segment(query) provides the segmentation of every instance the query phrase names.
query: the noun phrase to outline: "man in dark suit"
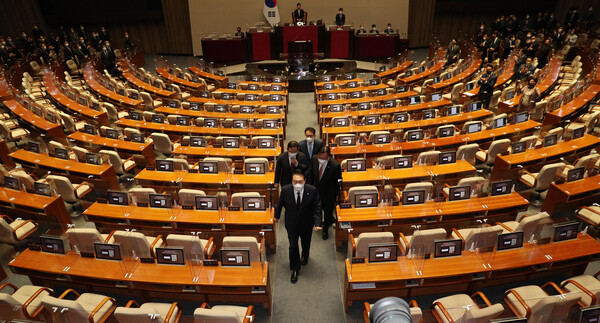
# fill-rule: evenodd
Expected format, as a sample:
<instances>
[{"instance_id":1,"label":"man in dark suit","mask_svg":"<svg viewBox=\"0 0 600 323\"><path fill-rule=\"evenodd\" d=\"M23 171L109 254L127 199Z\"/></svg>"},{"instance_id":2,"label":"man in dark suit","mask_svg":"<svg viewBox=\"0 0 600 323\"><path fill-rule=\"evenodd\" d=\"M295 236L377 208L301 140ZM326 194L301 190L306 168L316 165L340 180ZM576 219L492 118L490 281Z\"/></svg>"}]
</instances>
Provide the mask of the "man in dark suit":
<instances>
[{"instance_id":1,"label":"man in dark suit","mask_svg":"<svg viewBox=\"0 0 600 323\"><path fill-rule=\"evenodd\" d=\"M296 10L292 12L292 16L293 22L294 24L298 24L299 22L306 23L305 18L305 13L303 9L301 9L301 4L299 3L297 3L297 8Z\"/></svg>"},{"instance_id":2,"label":"man in dark suit","mask_svg":"<svg viewBox=\"0 0 600 323\"><path fill-rule=\"evenodd\" d=\"M308 183L316 187L321 198L321 203L324 214L323 228L323 232L322 236L324 240L328 240L328 229L330 225L336 222L333 212L334 211L337 199L340 193L340 183L342 179L342 173L340 164L335 159L331 158L330 147L322 146L312 160L312 166L309 175Z\"/></svg>"},{"instance_id":3,"label":"man in dark suit","mask_svg":"<svg viewBox=\"0 0 600 323\"><path fill-rule=\"evenodd\" d=\"M274 182L276 187L280 184L282 187L288 184L292 183L292 176L296 170L301 170L305 175L309 167L309 161L305 154L299 151L299 145L297 141L289 141L287 147L287 151L281 154L276 161Z\"/></svg>"},{"instance_id":4,"label":"man in dark suit","mask_svg":"<svg viewBox=\"0 0 600 323\"><path fill-rule=\"evenodd\" d=\"M500 45L501 43L499 38L498 37L497 33L494 33L491 40L490 41L488 49L487 58L487 60L490 64L496 58L499 52Z\"/></svg>"},{"instance_id":5,"label":"man in dark suit","mask_svg":"<svg viewBox=\"0 0 600 323\"><path fill-rule=\"evenodd\" d=\"M517 74L516 77L518 80L522 80L528 77L533 75L535 71L535 68L533 64L533 60L529 57L528 56L525 63L520 66Z\"/></svg>"},{"instance_id":6,"label":"man in dark suit","mask_svg":"<svg viewBox=\"0 0 600 323\"><path fill-rule=\"evenodd\" d=\"M305 175L298 169L293 176L293 184L283 185L274 217L277 221L280 217L282 208L285 208L285 225L288 235L290 268L292 271L291 282L296 283L299 275L300 265L306 265L308 262L313 225L316 232L322 230L321 213L321 203L317 189L311 185L306 185ZM298 243L299 238L301 239L302 251L302 259L300 259L300 253Z\"/></svg>"},{"instance_id":7,"label":"man in dark suit","mask_svg":"<svg viewBox=\"0 0 600 323\"><path fill-rule=\"evenodd\" d=\"M446 53L447 65L449 65L453 64L457 62L461 52L460 48L457 44L456 40L453 39L448 47L448 49Z\"/></svg>"},{"instance_id":8,"label":"man in dark suit","mask_svg":"<svg viewBox=\"0 0 600 323\"><path fill-rule=\"evenodd\" d=\"M314 157L323 145L321 140L315 138L316 130L312 127L307 127L304 132L305 132L306 139L299 142L299 151L306 155L309 161Z\"/></svg>"},{"instance_id":9,"label":"man in dark suit","mask_svg":"<svg viewBox=\"0 0 600 323\"><path fill-rule=\"evenodd\" d=\"M481 77L478 82L480 89L478 94L479 100L483 102L483 108L486 109L488 108L494 90L494 86L497 80L497 77L495 73L493 73L493 68L491 64L487 64L485 73Z\"/></svg>"},{"instance_id":10,"label":"man in dark suit","mask_svg":"<svg viewBox=\"0 0 600 323\"><path fill-rule=\"evenodd\" d=\"M335 21L336 25L340 27L344 25L345 23L345 15L343 12L343 8L339 8L339 12L336 16Z\"/></svg>"}]
</instances>

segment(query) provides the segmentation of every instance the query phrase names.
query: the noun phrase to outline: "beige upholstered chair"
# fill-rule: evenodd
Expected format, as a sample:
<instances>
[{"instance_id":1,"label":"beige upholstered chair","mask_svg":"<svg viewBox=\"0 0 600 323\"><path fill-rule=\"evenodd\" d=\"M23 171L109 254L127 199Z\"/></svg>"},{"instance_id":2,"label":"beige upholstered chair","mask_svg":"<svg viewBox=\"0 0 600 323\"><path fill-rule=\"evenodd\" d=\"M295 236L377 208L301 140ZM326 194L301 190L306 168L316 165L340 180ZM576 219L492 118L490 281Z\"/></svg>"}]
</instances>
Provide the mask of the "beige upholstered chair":
<instances>
[{"instance_id":1,"label":"beige upholstered chair","mask_svg":"<svg viewBox=\"0 0 600 323\"><path fill-rule=\"evenodd\" d=\"M77 202L84 197L93 190L93 186L89 183L85 181L74 187L69 178L63 176L53 175L48 175L45 179L46 182L49 183L55 187L56 191L62 198L66 202L73 203Z\"/></svg>"},{"instance_id":2,"label":"beige upholstered chair","mask_svg":"<svg viewBox=\"0 0 600 323\"><path fill-rule=\"evenodd\" d=\"M221 172L231 172L232 160L231 158L215 157L207 157L203 159L203 161L208 162L217 162L218 171Z\"/></svg>"},{"instance_id":3,"label":"beige upholstered chair","mask_svg":"<svg viewBox=\"0 0 600 323\"><path fill-rule=\"evenodd\" d=\"M115 319L120 323L174 323L178 322L182 314L181 306L176 302L171 304L165 303L144 303L140 306L135 301L130 300L125 307L120 306L115 309L114 314Z\"/></svg>"},{"instance_id":4,"label":"beige upholstered chair","mask_svg":"<svg viewBox=\"0 0 600 323\"><path fill-rule=\"evenodd\" d=\"M598 273L594 275L581 275L570 278L561 282L561 288L567 292L578 293L581 299L582 307L587 307L597 305L600 303L600 281L597 279Z\"/></svg>"},{"instance_id":5,"label":"beige upholstered chair","mask_svg":"<svg viewBox=\"0 0 600 323\"><path fill-rule=\"evenodd\" d=\"M600 160L600 154L596 153L584 156L580 158L572 165L566 165L565 168L560 176L563 178L566 178L568 174L568 171L574 168L580 167L584 167L586 171L587 172L588 172L594 168L596 163Z\"/></svg>"},{"instance_id":6,"label":"beige upholstered chair","mask_svg":"<svg viewBox=\"0 0 600 323\"><path fill-rule=\"evenodd\" d=\"M476 158L480 161L489 166L495 163L496 156L503 153L507 151L511 143L510 139L500 139L498 140L494 140L490 145L487 151L480 149L476 154Z\"/></svg>"},{"instance_id":7,"label":"beige upholstered chair","mask_svg":"<svg viewBox=\"0 0 600 323\"><path fill-rule=\"evenodd\" d=\"M16 244L25 239L36 231L38 227L37 223L30 219L29 220L25 220L18 218L13 220L9 217L5 215L0 214L0 242L11 244Z\"/></svg>"},{"instance_id":8,"label":"beige upholstered chair","mask_svg":"<svg viewBox=\"0 0 600 323\"><path fill-rule=\"evenodd\" d=\"M355 195L358 194L378 193L378 190L376 186L354 186L349 189L348 193L347 202L352 204L354 207L355 201Z\"/></svg>"},{"instance_id":9,"label":"beige upholstered chair","mask_svg":"<svg viewBox=\"0 0 600 323\"><path fill-rule=\"evenodd\" d=\"M359 234L357 238L350 234L350 241L352 245L353 252L353 256L358 257L362 257L369 258L369 245L374 244L379 244L383 243L388 244L394 243L394 236L392 232L366 232Z\"/></svg>"},{"instance_id":10,"label":"beige upholstered chair","mask_svg":"<svg viewBox=\"0 0 600 323\"><path fill-rule=\"evenodd\" d=\"M44 297L53 295L53 290L45 287L30 285L24 285L18 288L14 285L9 283L4 284L0 285L0 291L9 288L13 288L13 293L11 294L3 292L0 293L0 320L5 320L9 322L13 320L24 321L37 321L41 319L36 316L44 309L41 301Z\"/></svg>"},{"instance_id":11,"label":"beige upholstered chair","mask_svg":"<svg viewBox=\"0 0 600 323\"><path fill-rule=\"evenodd\" d=\"M419 254L428 254L433 252L434 248L434 244L436 240L444 240L447 236L447 231L443 228L436 228L434 229L416 230L413 234L409 236L405 236L402 232L399 235L399 246L401 251L404 255L408 255L409 251L412 255Z\"/></svg>"},{"instance_id":12,"label":"beige upholstered chair","mask_svg":"<svg viewBox=\"0 0 600 323\"><path fill-rule=\"evenodd\" d=\"M479 150L479 145L475 143L471 144L469 144L461 145L457 150L456 160L464 160L471 164L471 165L475 165L476 161L476 155Z\"/></svg>"},{"instance_id":13,"label":"beige upholstered chair","mask_svg":"<svg viewBox=\"0 0 600 323\"><path fill-rule=\"evenodd\" d=\"M141 91L143 92L139 92L141 99L142 99L147 110L154 110L154 108L159 107L163 105L162 101L158 100L153 100L149 93L145 92Z\"/></svg>"},{"instance_id":14,"label":"beige upholstered chair","mask_svg":"<svg viewBox=\"0 0 600 323\"><path fill-rule=\"evenodd\" d=\"M207 303L203 303L202 306L194 311L194 323L249 323L254 322L255 313L252 305L247 307L227 305L216 305L211 308Z\"/></svg>"},{"instance_id":15,"label":"beige upholstered chair","mask_svg":"<svg viewBox=\"0 0 600 323\"><path fill-rule=\"evenodd\" d=\"M579 219L580 219L594 226L599 226L600 224L600 206L596 205L586 206L584 206L578 209L575 213Z\"/></svg>"},{"instance_id":16,"label":"beige upholstered chair","mask_svg":"<svg viewBox=\"0 0 600 323\"><path fill-rule=\"evenodd\" d=\"M65 233L67 239L72 250L75 250L75 246L80 252L94 253L94 242L107 243L113 243L114 241L111 234L102 234L95 228L81 228L73 227L68 229Z\"/></svg>"},{"instance_id":17,"label":"beige upholstered chair","mask_svg":"<svg viewBox=\"0 0 600 323\"><path fill-rule=\"evenodd\" d=\"M113 167L117 175L122 175L136 167L136 164L132 156L125 160L122 160L118 153L112 150L100 150L98 153L103 154L108 156L108 160Z\"/></svg>"},{"instance_id":18,"label":"beige upholstered chair","mask_svg":"<svg viewBox=\"0 0 600 323\"><path fill-rule=\"evenodd\" d=\"M395 166L393 164L395 158L399 157L403 157L404 156L399 154L397 155L388 155L380 157L377 157L376 162L384 167L391 167Z\"/></svg>"},{"instance_id":19,"label":"beige upholstered chair","mask_svg":"<svg viewBox=\"0 0 600 323\"><path fill-rule=\"evenodd\" d=\"M543 166L539 173L531 173L526 170L523 170L524 174L520 177L520 181L533 190L533 192L540 193L543 191L547 190L550 185L555 179L557 175L562 174L565 167L565 163L554 163ZM536 198L540 195L529 199L533 205L541 205L542 203Z\"/></svg>"},{"instance_id":20,"label":"beige upholstered chair","mask_svg":"<svg viewBox=\"0 0 600 323\"><path fill-rule=\"evenodd\" d=\"M165 160L169 161L173 161L173 164L174 170L183 171L187 171L191 168L190 167L187 160L183 158L166 158Z\"/></svg>"},{"instance_id":21,"label":"beige upholstered chair","mask_svg":"<svg viewBox=\"0 0 600 323\"><path fill-rule=\"evenodd\" d=\"M459 103L460 95L464 87L464 83L459 83L455 84L450 92L442 96L444 99L452 101L453 104L457 104Z\"/></svg>"},{"instance_id":22,"label":"beige upholstered chair","mask_svg":"<svg viewBox=\"0 0 600 323\"><path fill-rule=\"evenodd\" d=\"M155 249L164 246L164 242L161 235L156 237L146 236L140 232L136 232L117 230L113 234L114 243L121 243L121 253L123 257L134 257L134 251L136 256L142 258L153 258L155 254Z\"/></svg>"},{"instance_id":23,"label":"beige upholstered chair","mask_svg":"<svg viewBox=\"0 0 600 323\"><path fill-rule=\"evenodd\" d=\"M242 206L243 198L246 197L261 197L260 193L256 192L240 192L236 193L231 194L231 206L236 206L241 208Z\"/></svg>"},{"instance_id":24,"label":"beige upholstered chair","mask_svg":"<svg viewBox=\"0 0 600 323\"><path fill-rule=\"evenodd\" d=\"M548 213L543 212L533 215L525 215L517 221L512 221L497 223L495 224L501 225L504 229L503 233L522 231L524 232L524 239L529 240L532 235L538 234L543 231L543 227L553 222L552 221Z\"/></svg>"},{"instance_id":25,"label":"beige upholstered chair","mask_svg":"<svg viewBox=\"0 0 600 323\"><path fill-rule=\"evenodd\" d=\"M550 282L541 287L534 285L529 285L507 290L504 295L504 300L515 315L522 318L524 317L528 318L528 322L536 323L549 322L566 322L570 308L576 304L581 298L581 294L577 292L563 292L558 286ZM548 295L544 289L548 286L552 286L561 295Z\"/></svg>"},{"instance_id":26,"label":"beige upholstered chair","mask_svg":"<svg viewBox=\"0 0 600 323\"><path fill-rule=\"evenodd\" d=\"M195 205L195 198L197 195L204 196L206 195L204 191L200 190L192 189L185 189L183 188L178 191L179 204L182 205Z\"/></svg>"},{"instance_id":27,"label":"beige upholstered chair","mask_svg":"<svg viewBox=\"0 0 600 323\"><path fill-rule=\"evenodd\" d=\"M213 238L207 239L201 239L197 236L193 235L173 234L169 234L166 239L167 246L172 247L183 247L186 259L195 259L196 255L200 260L204 260L206 258L211 258L215 248L215 244L213 242Z\"/></svg>"},{"instance_id":28,"label":"beige upholstered chair","mask_svg":"<svg viewBox=\"0 0 600 323\"><path fill-rule=\"evenodd\" d=\"M227 236L223 238L223 248L248 248L250 252L250 262L261 262L265 257L265 247L263 239L259 242L256 237L246 236Z\"/></svg>"},{"instance_id":29,"label":"beige upholstered chair","mask_svg":"<svg viewBox=\"0 0 600 323\"><path fill-rule=\"evenodd\" d=\"M154 150L160 153L169 155L171 154L173 149L179 146L179 144L177 143L173 144L170 139L169 136L163 133L153 133L152 132L151 137L154 143Z\"/></svg>"},{"instance_id":30,"label":"beige upholstered chair","mask_svg":"<svg viewBox=\"0 0 600 323\"><path fill-rule=\"evenodd\" d=\"M113 298L91 293L86 293L80 294L71 289L69 289L57 298L49 295L45 296L41 301L43 305L50 314L53 322L104 322L110 317L117 306L116 302ZM64 299L71 292L78 297L74 300L68 300Z\"/></svg>"},{"instance_id":31,"label":"beige upholstered chair","mask_svg":"<svg viewBox=\"0 0 600 323\"><path fill-rule=\"evenodd\" d=\"M475 228L453 229L450 236L453 239L459 239L463 240L463 250L478 249L486 251L491 251L494 247L498 239L498 234L501 234L504 230L502 226L498 225L492 226L484 226Z\"/></svg>"},{"instance_id":32,"label":"beige upholstered chair","mask_svg":"<svg viewBox=\"0 0 600 323\"><path fill-rule=\"evenodd\" d=\"M484 323L496 318L502 314L504 310L503 306L499 303L492 305L484 294L478 291L471 296L464 294L453 295L438 299L433 304L433 313L437 321L445 323L452 322L463 322ZM474 299L474 298L479 296L487 306L482 309Z\"/></svg>"},{"instance_id":33,"label":"beige upholstered chair","mask_svg":"<svg viewBox=\"0 0 600 323\"><path fill-rule=\"evenodd\" d=\"M439 151L429 151L425 152L421 152L417 158L416 165L433 165L437 163L441 152Z\"/></svg>"},{"instance_id":34,"label":"beige upholstered chair","mask_svg":"<svg viewBox=\"0 0 600 323\"><path fill-rule=\"evenodd\" d=\"M141 187L143 188L132 188L129 190L129 194L131 197L132 201L136 204L143 203L148 204L149 202L149 194L156 194L156 191L152 188L145 188Z\"/></svg>"},{"instance_id":35,"label":"beige upholstered chair","mask_svg":"<svg viewBox=\"0 0 600 323\"><path fill-rule=\"evenodd\" d=\"M474 177L468 177L460 179L456 186L471 186L470 193L470 197L477 197L482 193L486 191L488 180L483 177L476 176ZM449 196L449 185L443 188L444 195Z\"/></svg>"}]
</instances>

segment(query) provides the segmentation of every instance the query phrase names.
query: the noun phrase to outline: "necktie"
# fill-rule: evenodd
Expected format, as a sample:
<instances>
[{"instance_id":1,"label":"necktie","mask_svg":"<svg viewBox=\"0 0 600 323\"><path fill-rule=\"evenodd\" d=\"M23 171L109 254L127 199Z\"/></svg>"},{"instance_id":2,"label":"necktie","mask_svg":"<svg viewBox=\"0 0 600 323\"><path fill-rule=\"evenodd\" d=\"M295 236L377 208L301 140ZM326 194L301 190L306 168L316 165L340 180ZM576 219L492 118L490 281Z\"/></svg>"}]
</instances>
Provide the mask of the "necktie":
<instances>
[{"instance_id":1,"label":"necktie","mask_svg":"<svg viewBox=\"0 0 600 323\"><path fill-rule=\"evenodd\" d=\"M294 165L292 161L290 159L290 167L293 174L294 171Z\"/></svg>"},{"instance_id":2,"label":"necktie","mask_svg":"<svg viewBox=\"0 0 600 323\"><path fill-rule=\"evenodd\" d=\"M309 143L308 146L309 157L312 158L313 150L313 143Z\"/></svg>"},{"instance_id":3,"label":"necktie","mask_svg":"<svg viewBox=\"0 0 600 323\"><path fill-rule=\"evenodd\" d=\"M319 181L320 181L323 175L326 165L327 164L321 164L319 171Z\"/></svg>"},{"instance_id":4,"label":"necktie","mask_svg":"<svg viewBox=\"0 0 600 323\"><path fill-rule=\"evenodd\" d=\"M297 203L297 208L300 209L301 202L300 191L298 191L297 194L296 205Z\"/></svg>"}]
</instances>

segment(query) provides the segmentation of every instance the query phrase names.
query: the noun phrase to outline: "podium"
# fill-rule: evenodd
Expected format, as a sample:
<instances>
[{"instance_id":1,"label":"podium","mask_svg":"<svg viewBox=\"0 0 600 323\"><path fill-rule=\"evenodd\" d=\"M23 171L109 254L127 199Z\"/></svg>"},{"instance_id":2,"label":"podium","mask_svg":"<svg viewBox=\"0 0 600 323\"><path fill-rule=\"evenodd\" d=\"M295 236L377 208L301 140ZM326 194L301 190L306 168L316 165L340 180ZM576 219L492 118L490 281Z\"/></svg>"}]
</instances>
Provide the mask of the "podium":
<instances>
[{"instance_id":1,"label":"podium","mask_svg":"<svg viewBox=\"0 0 600 323\"><path fill-rule=\"evenodd\" d=\"M323 53L323 48L325 29L324 25L309 25L305 26L280 26L276 28L276 35L278 43L278 53L288 54L288 46L289 42L302 41L311 41L313 46L312 51L314 53Z\"/></svg>"}]
</instances>

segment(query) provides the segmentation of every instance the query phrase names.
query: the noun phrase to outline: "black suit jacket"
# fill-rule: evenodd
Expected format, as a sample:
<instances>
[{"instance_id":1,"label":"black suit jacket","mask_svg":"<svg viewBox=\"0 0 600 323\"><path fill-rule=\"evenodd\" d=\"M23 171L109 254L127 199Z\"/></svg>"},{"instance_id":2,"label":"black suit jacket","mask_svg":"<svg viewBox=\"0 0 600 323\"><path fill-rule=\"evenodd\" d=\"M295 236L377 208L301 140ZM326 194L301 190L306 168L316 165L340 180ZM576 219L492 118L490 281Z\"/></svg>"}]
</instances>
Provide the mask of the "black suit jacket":
<instances>
[{"instance_id":1,"label":"black suit jacket","mask_svg":"<svg viewBox=\"0 0 600 323\"><path fill-rule=\"evenodd\" d=\"M340 186L338 181L342 179L342 173L340 164L334 159L330 157L322 176L321 180L319 180L319 166L318 157L314 156L312 160L312 167L309 176L308 183L316 187L318 191L322 201L335 202L340 193Z\"/></svg>"},{"instance_id":2,"label":"black suit jacket","mask_svg":"<svg viewBox=\"0 0 600 323\"><path fill-rule=\"evenodd\" d=\"M294 22L299 21L304 21L304 10L302 9L295 9L292 14L294 19Z\"/></svg>"},{"instance_id":3,"label":"black suit jacket","mask_svg":"<svg viewBox=\"0 0 600 323\"><path fill-rule=\"evenodd\" d=\"M300 208L297 207L296 202L296 194L292 185L290 184L282 187L281 193L279 199L275 212L275 218L279 219L281 215L281 211L285 206L285 227L288 232L297 232L296 230L313 226L322 227L322 222L321 217L322 215L320 198L317 190L314 186L307 184L304 187Z\"/></svg>"},{"instance_id":4,"label":"black suit jacket","mask_svg":"<svg viewBox=\"0 0 600 323\"><path fill-rule=\"evenodd\" d=\"M275 174L274 183L278 183L282 186L292 183L292 179L293 173L290 166L289 156L287 151L279 155L276 163L275 170ZM301 169L305 176L307 175L307 171L309 168L309 162L305 154L299 151L296 157L298 164L294 169Z\"/></svg>"},{"instance_id":5,"label":"black suit jacket","mask_svg":"<svg viewBox=\"0 0 600 323\"><path fill-rule=\"evenodd\" d=\"M480 86L480 89L479 94L484 93L491 95L493 92L494 86L497 80L497 75L493 72L488 75L487 77L485 73L484 73L482 77L478 82Z\"/></svg>"},{"instance_id":6,"label":"black suit jacket","mask_svg":"<svg viewBox=\"0 0 600 323\"><path fill-rule=\"evenodd\" d=\"M345 14L341 13L342 14L338 13L336 16L335 21L337 26L343 26L345 23Z\"/></svg>"},{"instance_id":7,"label":"black suit jacket","mask_svg":"<svg viewBox=\"0 0 600 323\"><path fill-rule=\"evenodd\" d=\"M313 144L313 155L309 155L308 146L307 140L303 140L299 142L299 151L305 154L310 162L313 156L316 156L316 155L319 150L323 145L322 141L318 139L315 138Z\"/></svg>"}]
</instances>

